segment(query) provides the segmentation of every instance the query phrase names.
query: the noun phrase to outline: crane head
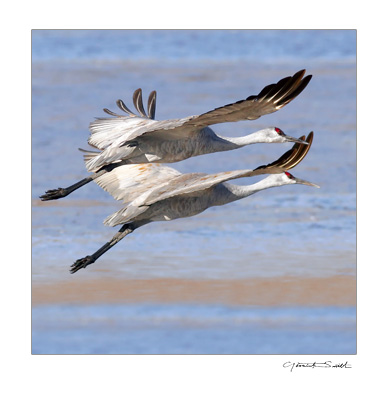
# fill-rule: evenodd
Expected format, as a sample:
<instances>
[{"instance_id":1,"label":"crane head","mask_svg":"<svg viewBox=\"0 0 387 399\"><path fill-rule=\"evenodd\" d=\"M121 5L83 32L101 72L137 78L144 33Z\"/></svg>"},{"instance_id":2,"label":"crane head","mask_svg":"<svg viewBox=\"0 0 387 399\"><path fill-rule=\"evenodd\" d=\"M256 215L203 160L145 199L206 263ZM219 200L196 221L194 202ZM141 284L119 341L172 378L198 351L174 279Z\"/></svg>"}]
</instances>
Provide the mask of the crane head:
<instances>
[{"instance_id":1,"label":"crane head","mask_svg":"<svg viewBox=\"0 0 387 399\"><path fill-rule=\"evenodd\" d=\"M319 186L313 183L297 178L290 173L286 171L283 174L285 181L284 179L284 184L301 184L315 187L320 188Z\"/></svg>"},{"instance_id":2,"label":"crane head","mask_svg":"<svg viewBox=\"0 0 387 399\"><path fill-rule=\"evenodd\" d=\"M286 135L280 128L276 127L273 128L273 129L277 136L276 141L272 141L275 142L281 142L279 143L286 142L292 142L308 145L310 144L306 141L299 138L295 138L291 136Z\"/></svg>"}]
</instances>

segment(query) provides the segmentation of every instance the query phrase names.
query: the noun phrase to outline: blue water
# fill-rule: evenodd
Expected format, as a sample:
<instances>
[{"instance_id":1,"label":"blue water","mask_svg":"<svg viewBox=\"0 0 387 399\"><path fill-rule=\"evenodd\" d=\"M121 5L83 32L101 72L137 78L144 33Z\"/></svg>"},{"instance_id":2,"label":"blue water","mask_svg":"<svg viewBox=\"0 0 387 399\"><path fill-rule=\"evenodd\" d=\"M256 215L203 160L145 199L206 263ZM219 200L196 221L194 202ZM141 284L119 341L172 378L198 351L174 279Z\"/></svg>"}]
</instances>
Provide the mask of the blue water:
<instances>
[{"instance_id":1,"label":"blue water","mask_svg":"<svg viewBox=\"0 0 387 399\"><path fill-rule=\"evenodd\" d=\"M356 276L356 30L244 30L240 31L108 30L33 30L32 39L32 285L42 286L80 279L147 279L172 278L217 280L224 279L311 277ZM45 190L71 184L87 175L78 148L87 147L88 125L95 117L103 116L102 108L116 109L115 101L120 97L131 107L132 91L142 86L145 98L154 88L158 93L156 119L166 119L198 114L257 93L264 87L303 68L313 75L312 81L299 97L280 111L255 121L213 126L223 136L240 136L268 126L277 126L293 137L315 131L314 143L306 158L292 172L295 176L320 184L320 189L296 185L268 190L239 202L211 209L196 217L167 223L155 223L138 230L104 255L96 264L70 277L68 270L73 261L95 251L117 231L103 226L102 220L122 206L96 185L89 184L62 200L41 206L38 198ZM356 353L355 308L339 304L331 307L287 306L255 308L208 304L104 304L103 293L97 305L48 304L33 307L32 352L40 353ZM197 171L209 173L228 170L254 168L275 159L290 147L285 145L257 145L234 151L193 158L170 166L184 173ZM249 184L249 179L235 183Z\"/></svg>"},{"instance_id":2,"label":"blue water","mask_svg":"<svg viewBox=\"0 0 387 399\"><path fill-rule=\"evenodd\" d=\"M233 61L237 60L265 62L266 61L289 62L302 59L318 61L325 60L354 62L356 57L356 30L350 30L54 30L34 30L32 37L32 61L53 61L64 60L78 61L97 60L101 61L134 60L149 60L187 61L210 60Z\"/></svg>"},{"instance_id":3,"label":"blue water","mask_svg":"<svg viewBox=\"0 0 387 399\"><path fill-rule=\"evenodd\" d=\"M350 307L336 308L325 307L309 308L277 308L231 307L211 305L162 305L142 304L138 305L41 306L33 309L33 338L32 353L37 354L97 354L101 353L116 354L290 354L352 354L356 343L352 330L355 328L355 309ZM315 342L319 343L318 349Z\"/></svg>"}]
</instances>

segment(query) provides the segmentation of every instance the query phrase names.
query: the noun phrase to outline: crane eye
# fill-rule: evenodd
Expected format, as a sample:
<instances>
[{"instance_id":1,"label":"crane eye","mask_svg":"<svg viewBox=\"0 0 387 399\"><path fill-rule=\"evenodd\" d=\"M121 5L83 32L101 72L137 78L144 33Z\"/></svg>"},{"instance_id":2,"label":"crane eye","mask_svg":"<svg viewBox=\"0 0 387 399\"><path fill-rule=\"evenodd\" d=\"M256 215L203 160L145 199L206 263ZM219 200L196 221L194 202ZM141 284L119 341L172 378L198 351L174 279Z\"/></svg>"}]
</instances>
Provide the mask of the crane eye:
<instances>
[{"instance_id":1,"label":"crane eye","mask_svg":"<svg viewBox=\"0 0 387 399\"><path fill-rule=\"evenodd\" d=\"M291 179L295 179L295 177L288 172L286 171L283 173L285 173L287 177Z\"/></svg>"},{"instance_id":2,"label":"crane eye","mask_svg":"<svg viewBox=\"0 0 387 399\"><path fill-rule=\"evenodd\" d=\"M280 129L276 127L275 126L275 131L281 136L285 136L284 132Z\"/></svg>"}]
</instances>

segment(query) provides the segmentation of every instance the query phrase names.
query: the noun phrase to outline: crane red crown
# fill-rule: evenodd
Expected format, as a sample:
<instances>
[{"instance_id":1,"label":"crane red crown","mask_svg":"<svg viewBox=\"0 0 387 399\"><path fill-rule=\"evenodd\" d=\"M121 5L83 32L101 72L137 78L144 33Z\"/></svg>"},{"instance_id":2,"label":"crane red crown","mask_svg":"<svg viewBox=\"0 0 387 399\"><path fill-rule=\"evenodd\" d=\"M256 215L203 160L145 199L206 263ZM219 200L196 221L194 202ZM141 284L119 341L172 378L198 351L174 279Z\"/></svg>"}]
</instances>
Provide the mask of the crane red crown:
<instances>
[{"instance_id":1,"label":"crane red crown","mask_svg":"<svg viewBox=\"0 0 387 399\"><path fill-rule=\"evenodd\" d=\"M294 176L288 172L286 171L284 172L288 178L293 179L294 179Z\"/></svg>"}]
</instances>

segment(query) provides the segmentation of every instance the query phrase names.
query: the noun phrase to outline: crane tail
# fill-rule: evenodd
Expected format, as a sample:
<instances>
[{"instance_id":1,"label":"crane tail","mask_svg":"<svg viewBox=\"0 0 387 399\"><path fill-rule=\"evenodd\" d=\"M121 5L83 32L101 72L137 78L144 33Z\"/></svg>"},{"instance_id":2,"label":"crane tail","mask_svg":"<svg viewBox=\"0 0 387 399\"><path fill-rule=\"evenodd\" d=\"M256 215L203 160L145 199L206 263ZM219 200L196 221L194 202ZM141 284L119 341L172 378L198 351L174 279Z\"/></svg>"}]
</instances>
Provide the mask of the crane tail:
<instances>
[{"instance_id":1,"label":"crane tail","mask_svg":"<svg viewBox=\"0 0 387 399\"><path fill-rule=\"evenodd\" d=\"M122 224L127 223L132 220L146 211L149 207L148 205L144 205L139 207L129 204L120 210L116 212L109 216L103 221L104 225L112 227Z\"/></svg>"},{"instance_id":2,"label":"crane tail","mask_svg":"<svg viewBox=\"0 0 387 399\"><path fill-rule=\"evenodd\" d=\"M93 159L101 153L98 151L85 150L85 149L78 148L78 150L84 153L83 157L85 162L85 163Z\"/></svg>"}]
</instances>

